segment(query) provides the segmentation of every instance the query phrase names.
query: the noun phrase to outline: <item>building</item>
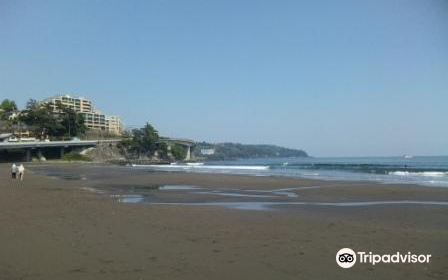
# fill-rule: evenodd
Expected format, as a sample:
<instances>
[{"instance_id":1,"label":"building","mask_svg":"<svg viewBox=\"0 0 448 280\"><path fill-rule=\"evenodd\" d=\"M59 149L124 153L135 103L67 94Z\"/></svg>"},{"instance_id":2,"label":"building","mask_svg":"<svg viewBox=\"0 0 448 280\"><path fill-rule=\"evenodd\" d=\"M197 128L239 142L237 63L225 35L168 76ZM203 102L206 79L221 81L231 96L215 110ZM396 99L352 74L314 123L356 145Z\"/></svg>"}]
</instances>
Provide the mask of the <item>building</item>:
<instances>
[{"instance_id":1,"label":"building","mask_svg":"<svg viewBox=\"0 0 448 280\"><path fill-rule=\"evenodd\" d=\"M20 115L20 111L14 111L10 113L8 117L9 122L10 121L14 121L14 120L18 119L18 118Z\"/></svg>"},{"instance_id":2,"label":"building","mask_svg":"<svg viewBox=\"0 0 448 280\"><path fill-rule=\"evenodd\" d=\"M99 111L94 111L92 112L80 112L81 115L83 115L85 123L88 129L92 130L101 131L109 131L109 127L107 126L106 119L106 115L103 114Z\"/></svg>"},{"instance_id":3,"label":"building","mask_svg":"<svg viewBox=\"0 0 448 280\"><path fill-rule=\"evenodd\" d=\"M208 148L206 149L201 149L201 155L214 155L215 153L215 149L213 148Z\"/></svg>"},{"instance_id":4,"label":"building","mask_svg":"<svg viewBox=\"0 0 448 280\"><path fill-rule=\"evenodd\" d=\"M102 131L117 135L121 134L123 130L123 124L119 116L114 116L102 114L101 111L95 109L91 101L83 97L76 97L66 94L45 99L40 102L45 103L50 105L54 112L60 112L60 105L67 107L84 116L85 123L86 127L90 130L98 131Z\"/></svg>"},{"instance_id":5,"label":"building","mask_svg":"<svg viewBox=\"0 0 448 280\"><path fill-rule=\"evenodd\" d=\"M107 128L108 126L108 131L113 134L115 134L117 135L122 133L123 128L123 124L119 116L110 115L106 115L105 119L106 123Z\"/></svg>"},{"instance_id":6,"label":"building","mask_svg":"<svg viewBox=\"0 0 448 280\"><path fill-rule=\"evenodd\" d=\"M77 112L85 113L89 112L93 112L95 111L90 100L87 99L82 97L73 97L67 94L63 95L60 95L52 97L46 99L41 101L42 103L46 103L50 105L53 109L55 111L59 111L59 106L62 105L71 109Z\"/></svg>"},{"instance_id":7,"label":"building","mask_svg":"<svg viewBox=\"0 0 448 280\"><path fill-rule=\"evenodd\" d=\"M0 133L0 143L15 142L17 142L19 138L15 134L11 133Z\"/></svg>"}]
</instances>

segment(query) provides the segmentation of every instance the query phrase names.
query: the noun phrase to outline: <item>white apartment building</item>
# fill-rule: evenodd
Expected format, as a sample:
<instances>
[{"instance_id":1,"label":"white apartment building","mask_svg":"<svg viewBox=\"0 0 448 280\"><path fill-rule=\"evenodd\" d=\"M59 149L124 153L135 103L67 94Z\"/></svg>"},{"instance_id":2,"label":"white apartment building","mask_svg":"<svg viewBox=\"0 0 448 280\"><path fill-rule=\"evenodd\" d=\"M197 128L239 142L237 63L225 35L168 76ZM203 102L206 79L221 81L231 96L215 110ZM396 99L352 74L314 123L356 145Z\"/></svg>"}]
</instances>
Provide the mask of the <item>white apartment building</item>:
<instances>
[{"instance_id":1,"label":"white apartment building","mask_svg":"<svg viewBox=\"0 0 448 280\"><path fill-rule=\"evenodd\" d=\"M41 103L45 103L49 104L52 108L54 112L60 112L59 105L61 105L72 109L76 112L80 114L84 117L86 127L91 130L103 131L118 135L122 132L123 128L123 124L119 116L114 116L102 114L100 111L95 109L91 101L83 97L75 97L68 94L62 94L64 95L59 95L42 100Z\"/></svg>"},{"instance_id":2,"label":"white apartment building","mask_svg":"<svg viewBox=\"0 0 448 280\"><path fill-rule=\"evenodd\" d=\"M73 97L67 94L63 95L59 95L42 100L41 103L46 103L50 105L53 109L54 111L58 111L58 105L62 105L69 108L73 109L74 111L83 113L84 112L93 112L94 110L91 101L82 97Z\"/></svg>"},{"instance_id":3,"label":"white apartment building","mask_svg":"<svg viewBox=\"0 0 448 280\"><path fill-rule=\"evenodd\" d=\"M209 148L205 149L201 149L200 151L201 155L214 155L215 153L215 149L213 148Z\"/></svg>"},{"instance_id":4,"label":"white apartment building","mask_svg":"<svg viewBox=\"0 0 448 280\"><path fill-rule=\"evenodd\" d=\"M108 127L108 130L110 133L118 135L121 134L124 126L119 116L110 115L106 115L105 118L106 123L106 127Z\"/></svg>"}]
</instances>

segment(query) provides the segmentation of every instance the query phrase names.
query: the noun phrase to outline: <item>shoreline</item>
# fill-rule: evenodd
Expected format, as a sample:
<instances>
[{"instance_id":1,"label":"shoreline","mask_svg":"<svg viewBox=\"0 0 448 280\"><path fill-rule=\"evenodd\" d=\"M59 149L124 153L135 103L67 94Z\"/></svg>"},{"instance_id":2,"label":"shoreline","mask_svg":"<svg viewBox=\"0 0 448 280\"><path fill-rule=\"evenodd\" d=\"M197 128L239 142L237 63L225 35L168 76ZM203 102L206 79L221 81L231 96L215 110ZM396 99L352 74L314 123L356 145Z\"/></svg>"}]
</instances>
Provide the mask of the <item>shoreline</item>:
<instances>
[{"instance_id":1,"label":"shoreline","mask_svg":"<svg viewBox=\"0 0 448 280\"><path fill-rule=\"evenodd\" d=\"M192 207L119 203L113 197L93 193L82 188L115 188L118 192L133 185L135 192L142 191L137 187L157 185L199 185L212 191L238 189L245 191L258 190L266 191L288 187L301 188L298 199L305 201L339 201L407 198L448 201L448 189L412 185L392 185L347 183L297 179L181 173L129 172L124 169L82 164L49 164L63 174L86 174L86 179L61 179L42 175L35 171L26 172L24 182L13 185L9 179L8 165L0 164L0 219L2 226L0 233L0 272L4 279L227 279L311 279L315 278L336 279L383 278L406 279L444 279L448 273L448 252L445 247L448 242L448 206L394 205L354 208L302 206L281 211L246 211L217 207ZM400 253L432 254L431 262L426 264L356 264L352 269L343 269L337 266L334 258L338 250L345 247L375 253ZM180 198L188 198L189 194L173 194ZM153 198L159 193L150 193ZM309 188L318 185L322 188Z\"/></svg>"},{"instance_id":2,"label":"shoreline","mask_svg":"<svg viewBox=\"0 0 448 280\"><path fill-rule=\"evenodd\" d=\"M409 186L414 186L430 188L437 188L448 189L448 186L418 184L414 182L384 182L372 180L361 180L353 179L354 180L343 179L310 178L295 176L265 175L247 174L208 172L193 172L174 170L154 170L141 168L142 171L157 173L161 173L174 174L172 173L189 174L207 175L218 176L230 176L256 178L270 178L282 180L294 180L307 181L328 183L336 183L338 182L343 185L350 185L354 184L359 185L386 185ZM90 165L94 166L111 167L128 167L128 165L114 163L96 162L74 161L48 161L44 162L16 162L25 164L28 166L40 166L51 165L55 166L62 165L75 165L86 166ZM0 167L3 165L9 166L12 163L0 163ZM162 166L166 164L161 164Z\"/></svg>"}]
</instances>

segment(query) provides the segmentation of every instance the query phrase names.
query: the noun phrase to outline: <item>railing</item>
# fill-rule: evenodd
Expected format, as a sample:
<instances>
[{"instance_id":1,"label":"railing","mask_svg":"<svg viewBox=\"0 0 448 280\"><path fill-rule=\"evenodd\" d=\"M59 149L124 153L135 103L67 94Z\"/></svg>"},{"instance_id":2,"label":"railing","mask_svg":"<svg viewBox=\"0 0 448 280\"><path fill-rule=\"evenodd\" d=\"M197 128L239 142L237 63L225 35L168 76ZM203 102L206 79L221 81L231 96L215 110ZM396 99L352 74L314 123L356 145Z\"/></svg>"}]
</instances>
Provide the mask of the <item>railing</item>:
<instances>
[{"instance_id":1,"label":"railing","mask_svg":"<svg viewBox=\"0 0 448 280\"><path fill-rule=\"evenodd\" d=\"M51 147L59 147L82 146L96 146L100 143L115 143L121 140L82 140L74 141L51 141L47 142L43 141L21 142L0 142L0 149L26 148Z\"/></svg>"}]
</instances>

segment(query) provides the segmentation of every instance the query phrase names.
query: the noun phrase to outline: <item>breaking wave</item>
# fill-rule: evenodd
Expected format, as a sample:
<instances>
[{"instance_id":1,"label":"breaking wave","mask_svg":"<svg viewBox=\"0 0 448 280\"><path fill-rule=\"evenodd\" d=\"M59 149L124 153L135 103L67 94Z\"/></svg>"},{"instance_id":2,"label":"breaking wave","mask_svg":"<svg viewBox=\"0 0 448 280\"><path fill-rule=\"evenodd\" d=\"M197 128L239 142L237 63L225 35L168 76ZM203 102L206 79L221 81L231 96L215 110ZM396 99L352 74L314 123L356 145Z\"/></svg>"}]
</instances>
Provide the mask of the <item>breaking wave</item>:
<instances>
[{"instance_id":1,"label":"breaking wave","mask_svg":"<svg viewBox=\"0 0 448 280\"><path fill-rule=\"evenodd\" d=\"M388 172L388 175L405 176L416 176L435 177L441 177L448 176L448 172L440 172L434 171L418 172L400 171L391 171L393 172Z\"/></svg>"},{"instance_id":2,"label":"breaking wave","mask_svg":"<svg viewBox=\"0 0 448 280\"><path fill-rule=\"evenodd\" d=\"M410 159L406 158L398 157L383 158L379 157L365 158L291 158L271 159L267 158L259 159L246 159L244 160L189 163L174 163L170 165L132 165L132 167L160 171L177 171L207 173L234 174L257 176L275 176L295 178L321 179L326 180L341 180L372 181L386 183L407 183L431 186L439 186L448 187L448 157L415 157Z\"/></svg>"},{"instance_id":3,"label":"breaking wave","mask_svg":"<svg viewBox=\"0 0 448 280\"><path fill-rule=\"evenodd\" d=\"M271 168L268 166L264 166L234 165L214 165L192 164L182 164L160 165L138 165L134 164L131 166L136 167L142 167L147 168L173 170L177 169L186 170L190 169L205 170L268 170Z\"/></svg>"}]
</instances>

